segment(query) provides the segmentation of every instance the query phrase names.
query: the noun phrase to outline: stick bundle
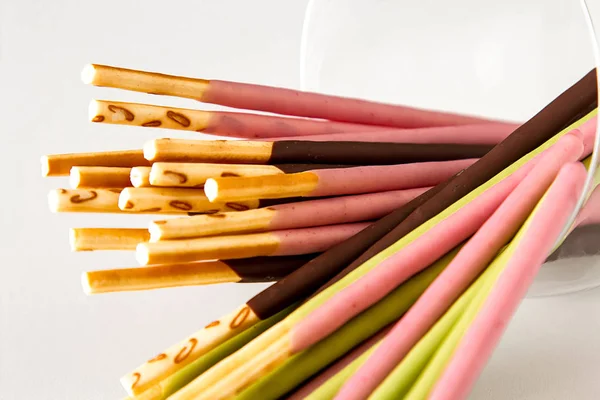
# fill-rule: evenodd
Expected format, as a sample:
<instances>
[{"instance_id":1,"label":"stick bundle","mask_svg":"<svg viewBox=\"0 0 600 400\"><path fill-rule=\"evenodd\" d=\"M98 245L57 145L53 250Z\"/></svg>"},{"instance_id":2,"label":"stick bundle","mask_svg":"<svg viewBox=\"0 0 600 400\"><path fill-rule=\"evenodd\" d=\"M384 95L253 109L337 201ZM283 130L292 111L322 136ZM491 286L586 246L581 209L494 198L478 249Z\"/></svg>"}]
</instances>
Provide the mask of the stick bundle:
<instances>
[{"instance_id":1,"label":"stick bundle","mask_svg":"<svg viewBox=\"0 0 600 400\"><path fill-rule=\"evenodd\" d=\"M93 100L89 109L91 122L203 132L242 140L183 140L166 137L145 142L136 150L49 155L42 158L42 174L51 177L69 177L70 189L54 189L47 198L52 212L150 214L147 227L76 227L69 232L72 251L129 251L141 266L83 272L82 285L87 295L228 283L275 282L236 309L161 352L120 378L130 399L274 399L293 394L318 399L464 398L487 360L503 329L540 265L547 258L583 188L596 131L597 96L595 71L590 72L521 126L482 118L248 84L183 77L91 64L81 73L84 81L93 85L185 98L247 110L243 112L210 111L107 100ZM592 210L600 199L595 191L573 228L600 220Z\"/></svg>"}]
</instances>

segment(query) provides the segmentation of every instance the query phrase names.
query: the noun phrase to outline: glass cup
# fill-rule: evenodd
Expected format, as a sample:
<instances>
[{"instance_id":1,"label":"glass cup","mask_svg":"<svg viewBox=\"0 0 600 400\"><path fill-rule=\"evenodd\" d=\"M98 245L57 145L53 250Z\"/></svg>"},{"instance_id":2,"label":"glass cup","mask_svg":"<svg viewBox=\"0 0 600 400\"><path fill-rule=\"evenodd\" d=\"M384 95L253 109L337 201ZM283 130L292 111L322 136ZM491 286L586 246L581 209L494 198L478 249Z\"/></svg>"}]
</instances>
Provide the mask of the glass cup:
<instances>
[{"instance_id":1,"label":"glass cup","mask_svg":"<svg viewBox=\"0 0 600 400\"><path fill-rule=\"evenodd\" d=\"M450 2L441 0L403 1L381 0L310 0L306 11L301 48L301 88L305 90L446 111L478 115L495 119L524 122L599 64L598 47L589 11L584 0L517 0L491 1L457 0ZM600 286L600 229L574 232L544 265L529 292L530 297L562 294ZM561 240L565 238L593 187L593 179L598 166L598 131L588 178L577 208L563 231Z\"/></svg>"}]
</instances>

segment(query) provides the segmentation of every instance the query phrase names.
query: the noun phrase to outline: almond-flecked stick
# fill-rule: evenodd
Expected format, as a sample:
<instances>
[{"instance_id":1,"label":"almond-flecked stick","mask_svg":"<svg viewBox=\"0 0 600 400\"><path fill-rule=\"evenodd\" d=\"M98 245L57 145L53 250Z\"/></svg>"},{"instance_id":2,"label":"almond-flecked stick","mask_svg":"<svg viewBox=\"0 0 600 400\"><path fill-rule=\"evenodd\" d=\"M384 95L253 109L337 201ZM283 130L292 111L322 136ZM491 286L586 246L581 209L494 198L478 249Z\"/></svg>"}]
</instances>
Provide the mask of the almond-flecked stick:
<instances>
[{"instance_id":1,"label":"almond-flecked stick","mask_svg":"<svg viewBox=\"0 0 600 400\"><path fill-rule=\"evenodd\" d=\"M509 242L551 184L561 167L567 163L577 161L583 150L582 134L576 131L565 136L554 146L545 153L534 167L493 214L469 240L450 264L430 286L403 318L392 330L379 347L359 370L344 386L338 394L338 399L361 399L367 397L386 377L425 333L440 317L489 263L503 246Z\"/></svg>"},{"instance_id":2,"label":"almond-flecked stick","mask_svg":"<svg viewBox=\"0 0 600 400\"><path fill-rule=\"evenodd\" d=\"M325 169L346 167L342 165L320 164L293 164L271 165L241 164L202 163L155 162L150 170L149 181L149 185L163 187L188 187L203 188L207 179L215 177L232 177L274 175L289 173L294 173L318 169Z\"/></svg>"},{"instance_id":3,"label":"almond-flecked stick","mask_svg":"<svg viewBox=\"0 0 600 400\"><path fill-rule=\"evenodd\" d=\"M71 168L69 181L70 185L73 189L84 188L123 188L132 186L130 179L131 168L113 167L83 166L84 167L76 166Z\"/></svg>"},{"instance_id":4,"label":"almond-flecked stick","mask_svg":"<svg viewBox=\"0 0 600 400\"><path fill-rule=\"evenodd\" d=\"M482 307L462 338L450 361L446 366L429 397L433 400L459 400L466 397L501 337L518 306L562 231L564 225L575 208L582 191L586 177L586 171L581 163L572 163L563 167L545 196L540 203L528 224L524 228L524 234L503 272L493 286Z\"/></svg>"},{"instance_id":5,"label":"almond-flecked stick","mask_svg":"<svg viewBox=\"0 0 600 400\"><path fill-rule=\"evenodd\" d=\"M107 189L103 188L97 189L67 189L61 188L50 191L48 195L48 199L49 207L52 212L72 212L103 213L117 213L121 212L118 206L119 197L122 189Z\"/></svg>"},{"instance_id":6,"label":"almond-flecked stick","mask_svg":"<svg viewBox=\"0 0 600 400\"><path fill-rule=\"evenodd\" d=\"M318 197L370 193L415 188L431 186L441 183L473 164L476 160L469 159L450 161L406 164L388 166L370 166L339 169L317 170L291 174L251 177L236 177L214 178L208 179L204 188L206 194L210 201L219 202L239 201L255 199L272 199L294 197Z\"/></svg>"},{"instance_id":7,"label":"almond-flecked stick","mask_svg":"<svg viewBox=\"0 0 600 400\"><path fill-rule=\"evenodd\" d=\"M319 135L279 137L258 140L271 141L296 140L325 141L385 142L392 143L419 143L423 144L440 143L493 145L498 144L514 131L520 125L501 123L487 123L483 124L407 129L393 129L381 131L337 133Z\"/></svg>"},{"instance_id":8,"label":"almond-flecked stick","mask_svg":"<svg viewBox=\"0 0 600 400\"><path fill-rule=\"evenodd\" d=\"M150 232L146 229L124 228L72 228L70 231L70 242L72 251L118 250L135 250L139 243L146 242L150 240Z\"/></svg>"},{"instance_id":9,"label":"almond-flecked stick","mask_svg":"<svg viewBox=\"0 0 600 400\"><path fill-rule=\"evenodd\" d=\"M159 289L183 286L191 286L224 283L239 283L272 282L282 278L316 256L315 254L279 257L261 257L233 260L211 261L158 265L130 268L102 270L84 272L82 276L82 284L86 294L97 294L101 293Z\"/></svg>"},{"instance_id":10,"label":"almond-flecked stick","mask_svg":"<svg viewBox=\"0 0 600 400\"><path fill-rule=\"evenodd\" d=\"M353 223L310 228L283 230L264 233L255 233L243 235L221 236L203 238L140 243L136 250L136 258L141 265L160 264L205 260L245 258L263 256L281 256L306 254L322 252L352 236L367 227L370 223Z\"/></svg>"},{"instance_id":11,"label":"almond-flecked stick","mask_svg":"<svg viewBox=\"0 0 600 400\"><path fill-rule=\"evenodd\" d=\"M331 121L283 117L246 113L240 113L177 108L145 104L100 100L92 100L89 107L89 117L92 122L193 131L227 137L254 139L302 135L319 135L343 132L365 132L390 129L388 128Z\"/></svg>"},{"instance_id":12,"label":"almond-flecked stick","mask_svg":"<svg viewBox=\"0 0 600 400\"><path fill-rule=\"evenodd\" d=\"M181 97L241 109L262 111L293 116L317 118L359 124L411 128L473 124L488 121L482 118L443 112L424 110L409 107L327 95L273 87L215 80L199 79L93 64L84 67L81 78L85 83L103 87L109 87L148 93Z\"/></svg>"},{"instance_id":13,"label":"almond-flecked stick","mask_svg":"<svg viewBox=\"0 0 600 400\"><path fill-rule=\"evenodd\" d=\"M189 212L210 214L222 211L239 211L253 209L260 207L260 200L254 200L235 202L210 202L201 189L151 187L149 188L125 188L120 194L118 204L119 208L124 211L150 213L168 213L172 214Z\"/></svg>"},{"instance_id":14,"label":"almond-flecked stick","mask_svg":"<svg viewBox=\"0 0 600 400\"><path fill-rule=\"evenodd\" d=\"M139 166L150 166L151 162L145 159L142 150L126 150L122 151L113 151L99 152L58 154L46 155L41 158L42 172L43 176L69 176L72 167L79 166L123 167L128 168Z\"/></svg>"},{"instance_id":15,"label":"almond-flecked stick","mask_svg":"<svg viewBox=\"0 0 600 400\"><path fill-rule=\"evenodd\" d=\"M394 191L337 197L277 205L246 211L227 213L229 212L155 221L150 223L149 230L151 234L151 241L189 238L220 235L281 230L320 226L362 221L368 221L380 218L412 200L430 188L418 188Z\"/></svg>"},{"instance_id":16,"label":"almond-flecked stick","mask_svg":"<svg viewBox=\"0 0 600 400\"><path fill-rule=\"evenodd\" d=\"M315 142L306 140L300 141L280 141L274 142L238 140L191 140L163 138L149 141L144 146L144 156L150 161L218 163L261 164L321 164L354 165L388 165L435 161L444 161L477 158L481 157L492 149L493 145L447 144L382 143L378 142Z\"/></svg>"},{"instance_id":17,"label":"almond-flecked stick","mask_svg":"<svg viewBox=\"0 0 600 400\"><path fill-rule=\"evenodd\" d=\"M152 186L150 181L151 167L132 167L130 174L130 181L132 185L137 188L144 187L148 187Z\"/></svg>"}]
</instances>

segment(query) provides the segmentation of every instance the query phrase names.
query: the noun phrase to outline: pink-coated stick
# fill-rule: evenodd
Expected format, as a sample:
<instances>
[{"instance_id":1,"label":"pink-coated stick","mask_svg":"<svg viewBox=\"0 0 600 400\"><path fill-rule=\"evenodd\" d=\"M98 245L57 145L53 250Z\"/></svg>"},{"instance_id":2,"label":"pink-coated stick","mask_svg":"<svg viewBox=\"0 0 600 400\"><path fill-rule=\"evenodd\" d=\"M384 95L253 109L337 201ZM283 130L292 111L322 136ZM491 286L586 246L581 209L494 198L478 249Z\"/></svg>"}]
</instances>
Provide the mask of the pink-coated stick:
<instances>
[{"instance_id":1,"label":"pink-coated stick","mask_svg":"<svg viewBox=\"0 0 600 400\"><path fill-rule=\"evenodd\" d=\"M300 400L306 397L355 360L377 343L388 333L392 326L388 326L367 340L362 343L326 369L310 380L292 394L285 400Z\"/></svg>"},{"instance_id":2,"label":"pink-coated stick","mask_svg":"<svg viewBox=\"0 0 600 400\"><path fill-rule=\"evenodd\" d=\"M329 121L314 120L301 118L292 118L246 113L220 112L210 112L210 119L208 125L201 132L221 136L252 139L268 139L276 137L297 136L303 138L299 140L306 140L306 135L325 135L346 132L358 132L361 136L366 135L374 131L386 131L390 128Z\"/></svg>"},{"instance_id":3,"label":"pink-coated stick","mask_svg":"<svg viewBox=\"0 0 600 400\"><path fill-rule=\"evenodd\" d=\"M540 267L552 249L570 215L574 210L583 188L587 172L581 163L571 163L562 168L534 216L528 228L476 317L460 342L444 372L436 384L429 397L430 400L460 400L467 396L496 346L518 306L534 279Z\"/></svg>"},{"instance_id":4,"label":"pink-coated stick","mask_svg":"<svg viewBox=\"0 0 600 400\"><path fill-rule=\"evenodd\" d=\"M275 137L270 139L262 139L266 141L289 140L330 141L350 141L373 142L402 143L436 144L440 143L469 144L487 144L494 145L499 143L511 134L519 125L513 124L489 123L483 124L441 127L437 127L410 129L388 129L379 131L338 133L306 136Z\"/></svg>"},{"instance_id":5,"label":"pink-coated stick","mask_svg":"<svg viewBox=\"0 0 600 400\"><path fill-rule=\"evenodd\" d=\"M318 176L318 183L314 190L306 196L313 197L348 194L370 193L431 186L444 182L462 170L473 164L477 159L460 160L433 162L429 162L384 166L370 166L339 169L327 169L310 171Z\"/></svg>"},{"instance_id":6,"label":"pink-coated stick","mask_svg":"<svg viewBox=\"0 0 600 400\"><path fill-rule=\"evenodd\" d=\"M278 114L325 119L350 123L405 128L416 128L438 126L449 126L488 122L488 120L476 117L443 112L425 110L403 106L380 103L357 99L340 97L266 86L215 80L211 80L206 91L201 98L201 102L212 103L242 109L270 112Z\"/></svg>"},{"instance_id":7,"label":"pink-coated stick","mask_svg":"<svg viewBox=\"0 0 600 400\"><path fill-rule=\"evenodd\" d=\"M349 196L338 197L277 205L268 207L276 212L268 226L268 230L275 230L295 228L307 226L320 226L358 221L373 220L384 216L428 190L430 187L409 189Z\"/></svg>"},{"instance_id":8,"label":"pink-coated stick","mask_svg":"<svg viewBox=\"0 0 600 400\"><path fill-rule=\"evenodd\" d=\"M366 398L387 376L440 317L489 263L501 248L508 243L556 177L561 167L568 163L577 161L583 150L582 133L575 131L560 139L557 143L545 152L538 162L522 181L458 253L451 262L396 325L366 362L341 389L336 398L345 400Z\"/></svg>"},{"instance_id":9,"label":"pink-coated stick","mask_svg":"<svg viewBox=\"0 0 600 400\"><path fill-rule=\"evenodd\" d=\"M411 276L417 273L444 255L461 242L473 234L495 210L516 186L524 176L522 171L529 171L528 163L513 174L492 187L418 238L404 248L383 261L365 275L336 294L294 327L292 331L292 353L302 351L329 335L353 317L378 301Z\"/></svg>"},{"instance_id":10,"label":"pink-coated stick","mask_svg":"<svg viewBox=\"0 0 600 400\"><path fill-rule=\"evenodd\" d=\"M329 226L277 231L271 232L279 239L280 243L273 255L295 255L322 252L336 245L354 235L371 224L370 223L358 223L334 225Z\"/></svg>"}]
</instances>

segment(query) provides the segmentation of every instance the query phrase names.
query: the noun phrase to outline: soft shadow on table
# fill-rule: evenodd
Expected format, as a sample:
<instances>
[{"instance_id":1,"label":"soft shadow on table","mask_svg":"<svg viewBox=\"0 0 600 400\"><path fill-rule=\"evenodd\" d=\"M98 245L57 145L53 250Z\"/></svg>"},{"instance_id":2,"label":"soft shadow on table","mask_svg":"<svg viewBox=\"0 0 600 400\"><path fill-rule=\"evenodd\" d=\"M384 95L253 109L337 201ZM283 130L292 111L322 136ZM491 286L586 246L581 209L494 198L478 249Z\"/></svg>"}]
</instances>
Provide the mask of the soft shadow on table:
<instances>
[{"instance_id":1,"label":"soft shadow on table","mask_svg":"<svg viewBox=\"0 0 600 400\"><path fill-rule=\"evenodd\" d=\"M597 336L600 331L600 289L592 289L587 291L559 297L528 299L523 302L470 396L471 400L539 400L561 400L565 399L588 400L600 398L600 343Z\"/></svg>"}]
</instances>

